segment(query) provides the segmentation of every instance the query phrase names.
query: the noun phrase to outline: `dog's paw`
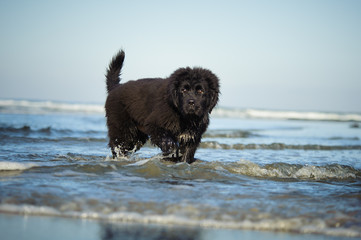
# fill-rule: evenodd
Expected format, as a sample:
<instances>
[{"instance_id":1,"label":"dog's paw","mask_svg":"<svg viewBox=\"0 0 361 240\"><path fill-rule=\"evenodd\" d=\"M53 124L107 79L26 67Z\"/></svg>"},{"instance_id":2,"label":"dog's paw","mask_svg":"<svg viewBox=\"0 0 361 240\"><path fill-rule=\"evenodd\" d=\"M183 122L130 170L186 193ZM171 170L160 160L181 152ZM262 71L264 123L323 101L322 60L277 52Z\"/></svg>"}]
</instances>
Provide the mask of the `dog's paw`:
<instances>
[{"instance_id":1,"label":"dog's paw","mask_svg":"<svg viewBox=\"0 0 361 240\"><path fill-rule=\"evenodd\" d=\"M161 140L160 146L159 146L164 153L169 153L173 151L175 148L176 150L177 145L175 141L172 138L168 137L163 137Z\"/></svg>"},{"instance_id":2,"label":"dog's paw","mask_svg":"<svg viewBox=\"0 0 361 240\"><path fill-rule=\"evenodd\" d=\"M178 139L179 143L194 143L195 141L195 137L192 135L188 133L184 133L180 135L179 135Z\"/></svg>"}]
</instances>

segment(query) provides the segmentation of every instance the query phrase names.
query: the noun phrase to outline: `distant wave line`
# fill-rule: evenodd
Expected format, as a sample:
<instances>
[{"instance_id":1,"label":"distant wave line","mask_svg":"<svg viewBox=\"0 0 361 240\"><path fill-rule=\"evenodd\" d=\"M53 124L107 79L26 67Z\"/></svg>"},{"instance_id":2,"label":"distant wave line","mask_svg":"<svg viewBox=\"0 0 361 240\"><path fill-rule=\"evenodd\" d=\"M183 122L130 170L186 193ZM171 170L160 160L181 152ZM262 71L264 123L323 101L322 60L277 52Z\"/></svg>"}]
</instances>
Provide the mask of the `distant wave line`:
<instances>
[{"instance_id":1,"label":"distant wave line","mask_svg":"<svg viewBox=\"0 0 361 240\"><path fill-rule=\"evenodd\" d=\"M345 114L341 113L319 112L288 111L267 110L247 109L236 109L222 108L218 108L213 111L212 116L217 117L239 118L272 119L300 120L323 121L361 121L361 114L355 113L349 113Z\"/></svg>"},{"instance_id":2,"label":"distant wave line","mask_svg":"<svg viewBox=\"0 0 361 240\"><path fill-rule=\"evenodd\" d=\"M346 145L342 146L342 145L333 146L313 144L299 145L291 145L282 143L260 144L252 144L254 143L246 144L226 144L220 143L216 141L205 141L200 144L200 148L211 149L226 149L245 150L243 149L252 150L262 149L265 150L283 150L287 149L296 150L361 150L361 146L359 145Z\"/></svg>"},{"instance_id":3,"label":"distant wave line","mask_svg":"<svg viewBox=\"0 0 361 240\"><path fill-rule=\"evenodd\" d=\"M272 119L302 120L321 121L352 121L361 122L361 113L342 113L322 112L308 111L310 112L298 111L284 111L270 110L248 109L227 108L221 107L216 107L212 113L212 117L223 118ZM104 108L103 104L73 103L49 101L12 100L0 100L0 113L19 114L30 114L73 113L104 114Z\"/></svg>"}]
</instances>

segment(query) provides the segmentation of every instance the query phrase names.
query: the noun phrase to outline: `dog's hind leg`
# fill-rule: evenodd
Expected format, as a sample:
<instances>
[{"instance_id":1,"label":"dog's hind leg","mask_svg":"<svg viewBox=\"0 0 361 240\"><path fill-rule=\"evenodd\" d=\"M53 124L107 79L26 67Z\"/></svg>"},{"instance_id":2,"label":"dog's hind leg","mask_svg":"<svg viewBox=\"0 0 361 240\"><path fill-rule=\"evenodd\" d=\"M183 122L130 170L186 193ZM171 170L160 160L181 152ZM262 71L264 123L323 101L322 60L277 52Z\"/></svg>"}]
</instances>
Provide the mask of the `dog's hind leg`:
<instances>
[{"instance_id":1,"label":"dog's hind leg","mask_svg":"<svg viewBox=\"0 0 361 240\"><path fill-rule=\"evenodd\" d=\"M127 156L132 153L133 153L138 150L143 146L147 139L147 135L142 135L132 134L131 131L125 131L122 128L123 132L119 130L115 132L113 128L112 130L112 134L109 134L109 146L111 149L113 157L114 158L122 156Z\"/></svg>"},{"instance_id":2,"label":"dog's hind leg","mask_svg":"<svg viewBox=\"0 0 361 240\"><path fill-rule=\"evenodd\" d=\"M136 151L137 150L139 150L146 142L149 138L150 137L146 134L138 130L137 135Z\"/></svg>"},{"instance_id":3,"label":"dog's hind leg","mask_svg":"<svg viewBox=\"0 0 361 240\"><path fill-rule=\"evenodd\" d=\"M126 156L136 148L136 145L129 141L130 138L128 137L129 135L118 129L116 130L113 128L109 127L110 130L111 128L111 132L109 132L109 144L108 144L111 149L112 154L114 158L124 156Z\"/></svg>"},{"instance_id":4,"label":"dog's hind leg","mask_svg":"<svg viewBox=\"0 0 361 240\"><path fill-rule=\"evenodd\" d=\"M122 156L126 156L134 152L140 148L144 144L148 138L148 136L140 131L138 129L134 122L133 122L124 111L119 114L107 118L108 133L109 139L109 146L111 149L113 157L114 158Z\"/></svg>"}]
</instances>

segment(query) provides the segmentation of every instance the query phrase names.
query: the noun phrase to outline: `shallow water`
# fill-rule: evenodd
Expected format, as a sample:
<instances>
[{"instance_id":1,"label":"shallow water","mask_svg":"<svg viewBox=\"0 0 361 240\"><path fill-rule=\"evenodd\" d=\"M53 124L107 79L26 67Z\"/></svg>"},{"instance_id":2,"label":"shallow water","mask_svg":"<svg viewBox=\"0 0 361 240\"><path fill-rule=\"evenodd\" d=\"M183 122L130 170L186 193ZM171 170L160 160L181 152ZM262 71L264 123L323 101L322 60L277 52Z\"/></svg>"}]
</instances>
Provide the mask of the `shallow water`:
<instances>
[{"instance_id":1,"label":"shallow water","mask_svg":"<svg viewBox=\"0 0 361 240\"><path fill-rule=\"evenodd\" d=\"M309 119L289 120L285 118L251 118L235 114L231 118L222 114L222 109L216 111L211 120L211 124L196 154L197 161L193 164L169 162L162 160L160 150L148 144L128 158L112 160L107 145L105 120L100 105L91 105L43 103L15 102L17 104L0 105L0 212L24 215L40 215L62 217L70 217L142 224L156 224L176 226L277 231L305 234L312 233L344 237L361 237L361 130L341 114L336 122L334 117L313 122Z\"/></svg>"}]
</instances>

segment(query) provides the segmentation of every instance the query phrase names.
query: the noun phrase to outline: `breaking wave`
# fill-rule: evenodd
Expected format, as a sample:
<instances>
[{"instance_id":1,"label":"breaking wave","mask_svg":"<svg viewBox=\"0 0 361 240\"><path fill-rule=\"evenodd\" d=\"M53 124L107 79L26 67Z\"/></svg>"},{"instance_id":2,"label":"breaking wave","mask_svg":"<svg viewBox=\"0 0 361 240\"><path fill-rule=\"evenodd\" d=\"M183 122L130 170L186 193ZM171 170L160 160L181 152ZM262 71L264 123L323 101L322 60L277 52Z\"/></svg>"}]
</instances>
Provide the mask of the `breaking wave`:
<instances>
[{"instance_id":1,"label":"breaking wave","mask_svg":"<svg viewBox=\"0 0 361 240\"><path fill-rule=\"evenodd\" d=\"M246 160L239 160L241 161L231 163L213 162L208 167L208 163L203 167L207 169L211 166L211 169L216 170L214 171L221 170L226 171L226 175L231 174L239 174L245 176L265 178L282 179L314 180L343 180L361 178L361 172L351 167L335 164L321 166L307 165L291 164L278 162L270 164L262 165Z\"/></svg>"},{"instance_id":2,"label":"breaking wave","mask_svg":"<svg viewBox=\"0 0 361 240\"><path fill-rule=\"evenodd\" d=\"M236 162L224 162L216 161L210 162L198 160L194 164L190 165L186 163L179 163L175 164L171 162L164 161L159 155L148 159L120 161L118 166L113 164L110 168L117 169L121 167L132 173L143 177L160 179L172 177L176 179L195 180L195 179L224 181L225 180L238 180L242 176L262 178L276 180L284 180L289 179L305 181L316 181L321 180L328 181L342 181L356 179L361 179L361 171L350 166L337 164L328 164L319 166L315 165L289 164L290 163L277 162L265 165L242 159ZM102 169L107 165L102 164L98 167Z\"/></svg>"},{"instance_id":3,"label":"breaking wave","mask_svg":"<svg viewBox=\"0 0 361 240\"><path fill-rule=\"evenodd\" d=\"M246 160L240 160L239 162L227 164L222 167L226 169L230 172L240 174L247 176L255 177L268 178L290 179L309 180L343 180L361 178L361 172L349 166L342 165L336 164L332 164L323 166L305 165L282 163L277 163L267 164L263 166Z\"/></svg>"},{"instance_id":4,"label":"breaking wave","mask_svg":"<svg viewBox=\"0 0 361 240\"><path fill-rule=\"evenodd\" d=\"M104 172L104 169L117 170L121 169L143 177L160 179L172 177L178 179L185 179L192 180L197 179L210 180L208 179L223 181L223 180L238 179L238 176L243 176L264 178L271 179L279 179L312 180L330 180L334 181L356 179L361 179L361 171L350 166L337 164L328 164L319 166L315 165L290 164L288 163L278 162L267 164L259 164L243 159L235 162L207 161L197 160L194 164L190 165L186 163L175 163L168 161L162 159L161 155L157 155L153 157L145 159L138 159L136 155L130 159L112 160L107 158L99 162L99 156L91 156L75 155L70 153L66 155L54 156L53 159L57 161L61 160L66 162L65 168L69 163L84 162L76 167L78 171L86 170L91 167L93 173ZM0 161L0 171L25 170L35 167L42 168L33 163L23 163L7 161Z\"/></svg>"}]
</instances>

